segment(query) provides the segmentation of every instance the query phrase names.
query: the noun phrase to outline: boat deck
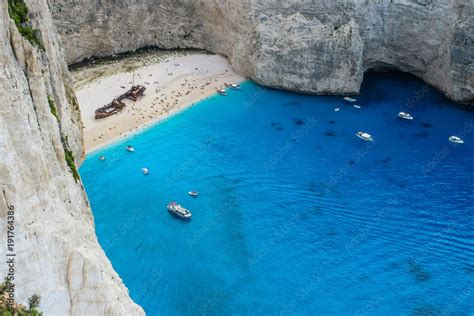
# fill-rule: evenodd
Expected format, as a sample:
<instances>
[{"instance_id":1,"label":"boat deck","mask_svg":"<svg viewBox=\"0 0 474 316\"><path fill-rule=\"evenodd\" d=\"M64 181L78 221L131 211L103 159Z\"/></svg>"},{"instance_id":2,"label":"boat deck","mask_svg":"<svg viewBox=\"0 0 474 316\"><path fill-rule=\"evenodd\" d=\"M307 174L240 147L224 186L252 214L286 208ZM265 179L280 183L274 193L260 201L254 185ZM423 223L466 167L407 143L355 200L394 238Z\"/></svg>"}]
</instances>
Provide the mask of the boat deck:
<instances>
[{"instance_id":1,"label":"boat deck","mask_svg":"<svg viewBox=\"0 0 474 316\"><path fill-rule=\"evenodd\" d=\"M135 102L144 96L145 87L140 85L135 85L137 86L132 86L129 90L124 93L116 98L110 103L100 108L96 109L95 114L95 119L101 119L118 113L124 109L126 105L123 101L125 99L129 99Z\"/></svg>"}]
</instances>

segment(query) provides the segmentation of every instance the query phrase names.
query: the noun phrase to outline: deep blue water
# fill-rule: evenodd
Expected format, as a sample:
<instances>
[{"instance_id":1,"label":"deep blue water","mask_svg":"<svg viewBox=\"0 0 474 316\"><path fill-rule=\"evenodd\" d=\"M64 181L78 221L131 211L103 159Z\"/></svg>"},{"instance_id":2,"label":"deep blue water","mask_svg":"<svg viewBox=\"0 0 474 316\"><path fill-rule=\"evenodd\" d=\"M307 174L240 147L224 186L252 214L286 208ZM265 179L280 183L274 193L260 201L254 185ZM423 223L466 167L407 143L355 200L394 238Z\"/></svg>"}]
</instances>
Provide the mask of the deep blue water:
<instances>
[{"instance_id":1,"label":"deep blue water","mask_svg":"<svg viewBox=\"0 0 474 316\"><path fill-rule=\"evenodd\" d=\"M449 314L471 315L474 311L474 150L474 114L452 103L410 75L397 73L368 73L358 98L359 110L336 96L310 96L262 88L248 81L240 91L230 91L227 97L215 96L143 132L102 151L89 155L80 170L92 206L99 241L128 288L131 296L149 315L242 314L325 314L426 315ZM164 206L174 199L193 212L192 221L184 222L170 215ZM372 133L375 142L367 143L354 136L360 130ZM401 109L410 112L416 119L410 123L396 117ZM454 145L448 142L449 135L463 135L465 145ZM196 200L186 195L189 190L198 190L201 194ZM123 149L129 142L137 151L131 155ZM145 177L139 170L147 166L151 173ZM98 161L100 153L107 157L106 162Z\"/></svg>"}]
</instances>

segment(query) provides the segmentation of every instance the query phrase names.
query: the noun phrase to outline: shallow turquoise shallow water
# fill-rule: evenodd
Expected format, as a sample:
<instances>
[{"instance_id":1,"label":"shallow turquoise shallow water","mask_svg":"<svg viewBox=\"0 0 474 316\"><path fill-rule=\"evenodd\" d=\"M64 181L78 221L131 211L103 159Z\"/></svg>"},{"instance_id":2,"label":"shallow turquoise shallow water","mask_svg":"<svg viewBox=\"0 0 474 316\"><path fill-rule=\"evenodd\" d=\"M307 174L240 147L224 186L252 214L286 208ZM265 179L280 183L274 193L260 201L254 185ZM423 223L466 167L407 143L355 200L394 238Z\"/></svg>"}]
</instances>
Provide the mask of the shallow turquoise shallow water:
<instances>
[{"instance_id":1,"label":"shallow turquoise shallow water","mask_svg":"<svg viewBox=\"0 0 474 316\"><path fill-rule=\"evenodd\" d=\"M411 76L395 73L368 74L357 102L363 108L357 109L339 97L309 96L262 88L250 82L245 83L240 91L230 91L227 97L215 96L127 140L89 156L80 170L93 210L99 240L136 302L144 307L148 315L241 314L409 314L430 315L454 313L467 314L474 312L474 138L474 114L456 106ZM165 205L175 199L193 212L193 220L185 223L167 213ZM465 145L455 147L446 140L453 134L464 135ZM360 130L371 133L375 139L371 145L353 135ZM408 110L415 118L414 122L403 121L396 116L400 110ZM186 195L189 190L198 190L201 194L196 200ZM137 151L131 155L123 149L129 142ZM147 177L139 171L144 166L151 170ZM106 162L98 161L100 153L107 157Z\"/></svg>"}]
</instances>

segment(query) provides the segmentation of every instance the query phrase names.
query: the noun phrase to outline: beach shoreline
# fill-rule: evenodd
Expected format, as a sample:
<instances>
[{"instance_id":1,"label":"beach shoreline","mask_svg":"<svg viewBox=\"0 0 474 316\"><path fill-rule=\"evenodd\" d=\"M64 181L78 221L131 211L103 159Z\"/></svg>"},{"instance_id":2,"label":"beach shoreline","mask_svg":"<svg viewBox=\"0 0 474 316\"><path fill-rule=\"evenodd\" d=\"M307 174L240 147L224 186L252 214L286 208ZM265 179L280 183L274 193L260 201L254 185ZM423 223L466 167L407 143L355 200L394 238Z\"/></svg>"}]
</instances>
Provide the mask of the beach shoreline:
<instances>
[{"instance_id":1,"label":"beach shoreline","mask_svg":"<svg viewBox=\"0 0 474 316\"><path fill-rule=\"evenodd\" d=\"M247 79L236 74L225 57L201 53L165 52L159 51L157 56L139 58L132 56L116 61L103 63L96 66L80 68L72 72L84 128L84 145L86 154L90 154L143 130L194 105L199 102L215 94L217 89L224 88L226 84L243 82ZM139 84L147 87L144 97L136 102L125 100L126 108L119 113L97 121L94 116L95 109L109 103L116 97L126 91L132 84Z\"/></svg>"}]
</instances>

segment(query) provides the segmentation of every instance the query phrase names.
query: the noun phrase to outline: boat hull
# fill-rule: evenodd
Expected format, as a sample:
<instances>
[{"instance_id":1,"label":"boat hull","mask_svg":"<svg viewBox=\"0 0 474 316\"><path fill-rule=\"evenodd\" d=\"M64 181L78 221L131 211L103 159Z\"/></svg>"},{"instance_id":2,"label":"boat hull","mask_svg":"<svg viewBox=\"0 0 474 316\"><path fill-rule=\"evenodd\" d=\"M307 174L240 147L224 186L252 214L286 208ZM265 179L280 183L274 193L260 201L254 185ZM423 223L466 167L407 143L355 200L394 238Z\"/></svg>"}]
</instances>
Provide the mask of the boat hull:
<instances>
[{"instance_id":1,"label":"boat hull","mask_svg":"<svg viewBox=\"0 0 474 316\"><path fill-rule=\"evenodd\" d=\"M362 135L358 133L356 133L356 136L361 139L365 141L369 141L372 142L373 140L374 139L370 136L372 135Z\"/></svg>"},{"instance_id":2,"label":"boat hull","mask_svg":"<svg viewBox=\"0 0 474 316\"><path fill-rule=\"evenodd\" d=\"M120 100L114 100L109 104L96 110L95 111L95 119L102 119L111 116L120 112L124 109L126 105Z\"/></svg>"},{"instance_id":3,"label":"boat hull","mask_svg":"<svg viewBox=\"0 0 474 316\"><path fill-rule=\"evenodd\" d=\"M168 208L169 209L167 209L169 213L175 217L180 219L183 220L191 220L192 216L191 215L187 217L180 214Z\"/></svg>"}]
</instances>

